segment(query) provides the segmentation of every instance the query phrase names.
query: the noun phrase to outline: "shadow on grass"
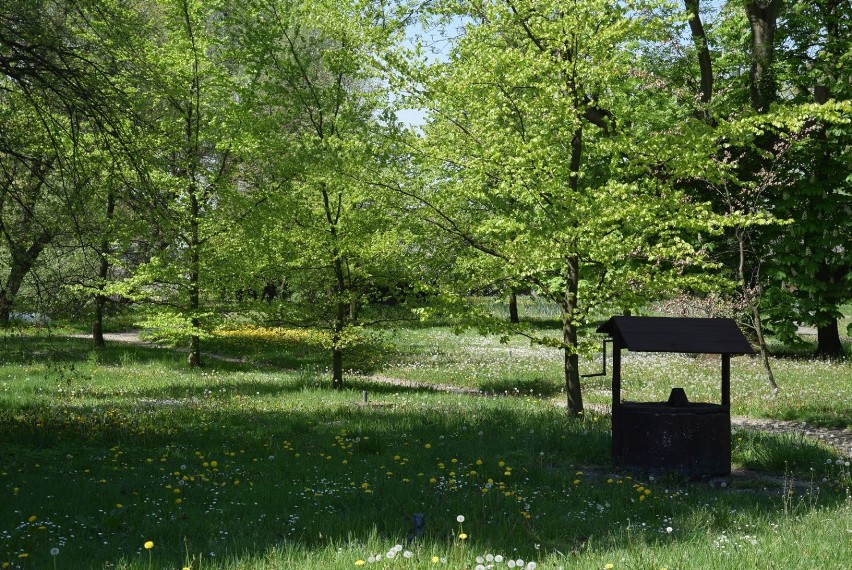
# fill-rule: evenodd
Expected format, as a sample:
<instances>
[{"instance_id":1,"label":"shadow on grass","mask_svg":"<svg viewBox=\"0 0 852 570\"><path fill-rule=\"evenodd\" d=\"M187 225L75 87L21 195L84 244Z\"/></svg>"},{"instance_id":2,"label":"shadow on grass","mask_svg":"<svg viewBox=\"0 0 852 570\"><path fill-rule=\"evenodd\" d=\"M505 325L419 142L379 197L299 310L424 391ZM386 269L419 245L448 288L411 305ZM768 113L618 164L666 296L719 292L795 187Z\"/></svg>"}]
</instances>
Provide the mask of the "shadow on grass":
<instances>
[{"instance_id":1,"label":"shadow on grass","mask_svg":"<svg viewBox=\"0 0 852 570\"><path fill-rule=\"evenodd\" d=\"M157 379L156 387L94 388L74 398L44 398L35 403L0 395L0 490L7 491L0 504L0 553L27 553L32 567L51 567L50 546L75 536L62 550L62 567L104 567L122 557L146 565L142 542L153 540L155 567L181 567L187 551L206 555L205 566L215 568L214 559L258 555L284 544L299 544L307 553L336 551L337 545L380 541L386 548L406 540L414 513L425 514L424 550L446 550L457 544L457 515L464 515L471 548L532 559L540 552L580 550L604 543L616 548L658 543L660 520L685 520L703 513L695 528L681 531L700 537L730 529L732 511L763 520L783 518L786 506L772 494L718 491L674 479L659 483L613 471L609 461L609 425L606 417L567 420L564 410L515 398L476 398L458 394L436 394L418 386L396 386L352 379L347 390L329 391L316 370L229 376L248 367L223 363L216 373ZM751 468L804 475L833 457L825 451L782 437L744 432L746 442L735 446L735 461ZM155 362L184 367L182 354L143 347L115 347L98 354L120 374L134 363ZM35 346L13 346L11 352L29 350L31 356L55 351L70 361L89 358L84 340L61 341ZM842 491L820 494L819 506L833 506L845 500ZM640 530L626 538L612 530L627 521ZM363 388L371 392L369 405L358 403ZM637 500L646 487L653 491L647 502Z\"/></svg>"},{"instance_id":2,"label":"shadow on grass","mask_svg":"<svg viewBox=\"0 0 852 570\"><path fill-rule=\"evenodd\" d=\"M732 437L732 451L733 461L746 469L770 473L794 473L799 476L812 477L821 473L827 464L837 459L837 455L827 448L801 435L783 434L771 434L748 430L737 430Z\"/></svg>"},{"instance_id":3,"label":"shadow on grass","mask_svg":"<svg viewBox=\"0 0 852 570\"><path fill-rule=\"evenodd\" d=\"M138 558L143 540L153 540L157 567L181 565L185 550L230 557L263 552L283 543L298 543L310 553L353 542L383 541L385 548L405 541L415 512L426 515L422 543L444 550L456 543L457 515L465 515L464 531L471 536L470 548L515 554L529 560L541 551L567 551L624 539L613 534L613 522L630 520L637 528L648 527L615 548L629 548L638 541L656 544L660 519L684 519L694 511L753 513L755 517L782 517L783 505L766 494L723 492L681 482L681 490L612 472L609 462L609 426L606 419L567 420L563 410L512 399L430 394L395 386L373 386L379 396L372 405L360 405L358 389L335 392L304 387L296 377L269 383L229 381L201 386L225 388L204 397L166 380L160 389L144 390L132 401L57 401L51 404L12 406L0 399L0 463L8 495L0 505L0 552L31 552L33 567L47 567L49 545L70 534L76 539L63 550L63 567L101 567L119 557ZM763 449L768 456L753 464L771 468L782 457L807 454L800 462L822 459L784 439L751 437L750 449ZM730 517L713 515L695 528L696 535L727 530ZM654 490L646 504L638 501L637 483ZM844 496L827 494L819 498L823 506L841 502ZM32 512L44 530L26 522Z\"/></svg>"}]
</instances>

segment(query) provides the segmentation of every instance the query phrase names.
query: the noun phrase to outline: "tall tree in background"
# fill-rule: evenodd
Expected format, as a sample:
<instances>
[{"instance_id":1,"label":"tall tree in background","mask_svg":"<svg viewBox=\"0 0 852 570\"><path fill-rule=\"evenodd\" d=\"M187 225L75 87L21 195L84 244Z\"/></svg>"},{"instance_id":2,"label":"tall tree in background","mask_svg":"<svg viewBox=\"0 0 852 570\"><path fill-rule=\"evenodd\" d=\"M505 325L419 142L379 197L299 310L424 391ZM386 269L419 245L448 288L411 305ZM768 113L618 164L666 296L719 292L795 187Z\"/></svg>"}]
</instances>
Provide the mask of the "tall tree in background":
<instances>
[{"instance_id":1,"label":"tall tree in background","mask_svg":"<svg viewBox=\"0 0 852 570\"><path fill-rule=\"evenodd\" d=\"M844 357L838 326L841 307L852 300L852 206L852 126L848 109L852 98L852 28L852 4L842 0L788 1L778 32L778 73L785 86L786 97L791 105L847 106L845 120L829 121L813 112L798 131L789 136L783 160L785 186L777 191L776 214L793 221L771 236L772 254L767 261L768 302L772 323L783 337L789 338L796 333L791 318L817 327L817 356Z\"/></svg>"},{"instance_id":2,"label":"tall tree in background","mask_svg":"<svg viewBox=\"0 0 852 570\"><path fill-rule=\"evenodd\" d=\"M394 278L399 248L398 223L381 194L370 185L383 169L382 131L390 125L382 115L386 94L380 83L376 59L388 32L372 24L376 16L362 3L334 1L295 3L272 0L253 0L230 12L228 23L238 52L245 54L246 75L253 79L241 96L244 103L254 110L253 127L263 144L257 152L268 198L260 217L245 219L255 225L243 235L254 247L257 273L276 274L285 280L289 299L278 307L282 311L268 316L280 322L327 329L332 360L332 382L335 389L343 386L344 350L361 335L358 308L376 288Z\"/></svg>"},{"instance_id":3,"label":"tall tree in background","mask_svg":"<svg viewBox=\"0 0 852 570\"><path fill-rule=\"evenodd\" d=\"M419 156L425 172L421 188L402 182L399 190L413 198L422 217L453 237L467 253L456 275L467 274L455 289L463 294L478 282L506 279L528 285L561 308L562 336L557 340L530 335L537 341L552 344L562 349L569 414L580 414L583 408L578 355L581 331L588 322L614 310L619 312L686 286L700 288L705 264L697 235L715 233L724 221L714 217L702 203L692 201L670 182L702 171L707 161L706 148L697 153L689 135L677 131L677 112L640 58L642 48L655 43L666 23L648 14L658 3L587 0L570 3L504 0L448 3L453 12L440 14L464 25L451 47L447 61L405 70L416 104L431 111ZM659 175L659 164L665 164L666 176Z\"/></svg>"},{"instance_id":4,"label":"tall tree in background","mask_svg":"<svg viewBox=\"0 0 852 570\"><path fill-rule=\"evenodd\" d=\"M143 298L158 305L148 323L174 336L188 339L188 363L192 367L201 365L201 340L211 325L204 303L205 262L210 258L210 238L227 229L230 221L220 215L235 187L232 175L235 159L232 147L239 140L240 130L234 127L238 107L234 79L224 62L215 59L221 53L216 28L221 13L214 4L197 0L158 0L150 5L151 18L144 72L150 113L157 119L148 123L158 128L149 137L152 148L147 158L151 186L149 198L152 227L157 228L164 250L138 271L137 284L143 284Z\"/></svg>"}]
</instances>

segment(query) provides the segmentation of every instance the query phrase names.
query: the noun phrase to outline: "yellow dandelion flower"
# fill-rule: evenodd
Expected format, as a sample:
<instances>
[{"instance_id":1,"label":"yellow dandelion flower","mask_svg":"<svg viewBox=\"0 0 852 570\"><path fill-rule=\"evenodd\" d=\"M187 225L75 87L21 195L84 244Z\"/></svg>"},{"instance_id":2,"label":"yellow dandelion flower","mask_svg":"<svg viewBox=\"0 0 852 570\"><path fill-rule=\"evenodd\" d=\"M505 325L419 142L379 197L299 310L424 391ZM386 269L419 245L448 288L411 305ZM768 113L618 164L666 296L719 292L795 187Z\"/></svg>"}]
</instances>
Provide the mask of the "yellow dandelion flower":
<instances>
[{"instance_id":1,"label":"yellow dandelion flower","mask_svg":"<svg viewBox=\"0 0 852 570\"><path fill-rule=\"evenodd\" d=\"M365 561L361 559L357 560L355 562L356 567L357 566L361 566L365 564Z\"/></svg>"},{"instance_id":2,"label":"yellow dandelion flower","mask_svg":"<svg viewBox=\"0 0 852 570\"><path fill-rule=\"evenodd\" d=\"M431 562L434 563L438 563L440 560L438 556L434 556L431 558Z\"/></svg>"},{"instance_id":3,"label":"yellow dandelion flower","mask_svg":"<svg viewBox=\"0 0 852 570\"><path fill-rule=\"evenodd\" d=\"M146 541L143 546L147 550L153 549L154 545L153 541L149 541Z\"/></svg>"},{"instance_id":4,"label":"yellow dandelion flower","mask_svg":"<svg viewBox=\"0 0 852 570\"><path fill-rule=\"evenodd\" d=\"M36 521L37 519L38 518L34 515L32 515L28 518L28 522L32 523Z\"/></svg>"},{"instance_id":5,"label":"yellow dandelion flower","mask_svg":"<svg viewBox=\"0 0 852 570\"><path fill-rule=\"evenodd\" d=\"M460 533L458 536L459 539L463 541L467 539L468 537L469 536L465 533Z\"/></svg>"}]
</instances>

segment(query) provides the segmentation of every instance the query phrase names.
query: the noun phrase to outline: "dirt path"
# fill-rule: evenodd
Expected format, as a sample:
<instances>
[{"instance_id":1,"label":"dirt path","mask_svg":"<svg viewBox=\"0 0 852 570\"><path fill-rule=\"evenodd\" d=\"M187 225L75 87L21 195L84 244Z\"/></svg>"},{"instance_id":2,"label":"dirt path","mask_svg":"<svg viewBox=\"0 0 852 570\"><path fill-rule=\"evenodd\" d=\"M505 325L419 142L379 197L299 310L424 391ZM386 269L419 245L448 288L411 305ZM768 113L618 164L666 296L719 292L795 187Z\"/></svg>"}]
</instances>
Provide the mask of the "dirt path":
<instances>
[{"instance_id":1,"label":"dirt path","mask_svg":"<svg viewBox=\"0 0 852 570\"><path fill-rule=\"evenodd\" d=\"M812 426L803 422L738 416L731 416L732 428L756 430L771 433L793 435L815 440L835 449L847 458L852 459L852 430L823 428ZM380 375L373 375L356 378L371 382L411 388L468 395L493 396L494 394L448 384L439 384L411 381ZM141 339L138 331L128 331L124 332L104 333L105 342L124 343L148 347L157 347L158 345ZM205 357L217 360L238 363L245 362L241 359L223 356L210 353L201 353ZM587 408L597 413L610 414L610 406L588 403ZM70 335L74 338L91 338L91 335Z\"/></svg>"},{"instance_id":2,"label":"dirt path","mask_svg":"<svg viewBox=\"0 0 852 570\"><path fill-rule=\"evenodd\" d=\"M116 332L104 333L103 336L106 343L119 343L132 345L149 348L167 348L156 343L144 340L140 336L140 331L124 331L122 332ZM225 362L240 363L246 362L242 358L229 357L212 353L202 352L202 357ZM91 340L92 335L88 334L74 334L69 336L70 338L87 339ZM186 350L178 348L174 348L175 351L186 352Z\"/></svg>"}]
</instances>

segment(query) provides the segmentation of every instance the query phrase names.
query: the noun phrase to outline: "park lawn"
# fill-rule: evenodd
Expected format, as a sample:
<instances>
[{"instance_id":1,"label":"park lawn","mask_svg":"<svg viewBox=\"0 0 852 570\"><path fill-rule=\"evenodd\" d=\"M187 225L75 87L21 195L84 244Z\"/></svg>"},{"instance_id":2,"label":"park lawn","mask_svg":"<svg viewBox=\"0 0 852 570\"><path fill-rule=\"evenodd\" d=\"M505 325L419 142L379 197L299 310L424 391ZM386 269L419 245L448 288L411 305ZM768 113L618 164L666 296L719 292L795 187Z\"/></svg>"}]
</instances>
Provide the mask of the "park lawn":
<instances>
[{"instance_id":1,"label":"park lawn","mask_svg":"<svg viewBox=\"0 0 852 570\"><path fill-rule=\"evenodd\" d=\"M477 397L380 384L352 375L347 390L331 391L321 368L258 367L210 359L204 370L186 371L183 356L173 350L118 346L94 354L84 340L22 334L2 338L0 358L0 566L11 568L353 568L362 563L379 568L459 568L527 566L534 561L538 568L638 568L843 567L852 557L852 477L848 463L830 450L797 438L738 432L734 438L735 466L760 470L761 478L735 480L726 488L614 470L609 463L608 417L591 413L581 420L568 420L550 395L521 390L512 397ZM422 346L451 343L435 329L398 330L391 357L407 363L415 351L402 335L422 336ZM677 376L685 363L663 359L646 369ZM423 534L407 542L415 513L424 514ZM383 363L379 372L390 375L404 369L403 365ZM430 361L434 376L446 383L464 375L455 371L443 378ZM460 355L476 344L472 335L458 346ZM712 363L693 362L694 367L713 369Z\"/></svg>"}]
</instances>

